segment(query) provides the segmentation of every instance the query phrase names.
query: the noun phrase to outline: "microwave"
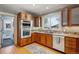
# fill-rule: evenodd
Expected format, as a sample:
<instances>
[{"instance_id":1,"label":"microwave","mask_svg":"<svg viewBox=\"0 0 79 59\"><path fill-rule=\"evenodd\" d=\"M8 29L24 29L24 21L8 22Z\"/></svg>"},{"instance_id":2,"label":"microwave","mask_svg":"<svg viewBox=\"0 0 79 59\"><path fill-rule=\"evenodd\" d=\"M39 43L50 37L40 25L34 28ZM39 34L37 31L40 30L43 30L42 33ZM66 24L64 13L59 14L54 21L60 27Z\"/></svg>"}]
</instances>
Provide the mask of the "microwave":
<instances>
[{"instance_id":1,"label":"microwave","mask_svg":"<svg viewBox=\"0 0 79 59\"><path fill-rule=\"evenodd\" d=\"M21 20L21 38L24 38L32 36L31 35L31 33L32 21L27 21Z\"/></svg>"}]
</instances>

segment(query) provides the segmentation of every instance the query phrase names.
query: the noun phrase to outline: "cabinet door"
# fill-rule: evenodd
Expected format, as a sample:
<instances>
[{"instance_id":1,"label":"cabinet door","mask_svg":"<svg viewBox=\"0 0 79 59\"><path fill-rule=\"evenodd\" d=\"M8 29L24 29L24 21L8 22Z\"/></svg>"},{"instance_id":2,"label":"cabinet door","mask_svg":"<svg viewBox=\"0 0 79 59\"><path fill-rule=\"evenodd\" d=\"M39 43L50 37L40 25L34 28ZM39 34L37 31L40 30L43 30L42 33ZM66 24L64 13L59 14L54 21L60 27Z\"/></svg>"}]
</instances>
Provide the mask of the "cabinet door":
<instances>
[{"instance_id":1,"label":"cabinet door","mask_svg":"<svg viewBox=\"0 0 79 59\"><path fill-rule=\"evenodd\" d=\"M40 27L41 25L41 17L34 17L34 22L33 20L34 26L35 27Z\"/></svg>"},{"instance_id":2,"label":"cabinet door","mask_svg":"<svg viewBox=\"0 0 79 59\"><path fill-rule=\"evenodd\" d=\"M26 13L25 12L21 12L17 14L17 18L20 19L24 20L25 18L26 20Z\"/></svg>"},{"instance_id":3,"label":"cabinet door","mask_svg":"<svg viewBox=\"0 0 79 59\"><path fill-rule=\"evenodd\" d=\"M72 8L71 13L72 13L71 16L71 25L79 25L79 7L75 8Z\"/></svg>"},{"instance_id":4,"label":"cabinet door","mask_svg":"<svg viewBox=\"0 0 79 59\"><path fill-rule=\"evenodd\" d=\"M52 48L53 46L53 40L52 35L48 35L50 34L46 35L46 42L47 40L46 44L47 46Z\"/></svg>"},{"instance_id":5,"label":"cabinet door","mask_svg":"<svg viewBox=\"0 0 79 59\"><path fill-rule=\"evenodd\" d=\"M24 38L20 40L20 46L25 46L26 44L26 39Z\"/></svg>"},{"instance_id":6,"label":"cabinet door","mask_svg":"<svg viewBox=\"0 0 79 59\"><path fill-rule=\"evenodd\" d=\"M71 54L76 53L77 53L76 50L77 52L76 48L77 50L76 45L76 40L78 39L71 37L65 37L65 53Z\"/></svg>"},{"instance_id":7,"label":"cabinet door","mask_svg":"<svg viewBox=\"0 0 79 59\"><path fill-rule=\"evenodd\" d=\"M39 33L35 33L37 34L36 38L36 42L39 43L41 43L41 34Z\"/></svg>"},{"instance_id":8,"label":"cabinet door","mask_svg":"<svg viewBox=\"0 0 79 59\"><path fill-rule=\"evenodd\" d=\"M67 14L68 14L67 8L63 10L62 13L62 25L64 26L68 25L68 18L67 20L68 16Z\"/></svg>"},{"instance_id":9,"label":"cabinet door","mask_svg":"<svg viewBox=\"0 0 79 59\"><path fill-rule=\"evenodd\" d=\"M32 42L35 42L38 37L36 33L32 33Z\"/></svg>"},{"instance_id":10,"label":"cabinet door","mask_svg":"<svg viewBox=\"0 0 79 59\"><path fill-rule=\"evenodd\" d=\"M31 42L31 37L26 38L26 41L27 39L26 44L30 44L32 41Z\"/></svg>"},{"instance_id":11,"label":"cabinet door","mask_svg":"<svg viewBox=\"0 0 79 59\"><path fill-rule=\"evenodd\" d=\"M41 34L41 39L40 37L41 41L41 44L46 45L46 34Z\"/></svg>"},{"instance_id":12,"label":"cabinet door","mask_svg":"<svg viewBox=\"0 0 79 59\"><path fill-rule=\"evenodd\" d=\"M76 38L70 37L65 37L65 46L68 47L72 48L76 48Z\"/></svg>"},{"instance_id":13,"label":"cabinet door","mask_svg":"<svg viewBox=\"0 0 79 59\"><path fill-rule=\"evenodd\" d=\"M67 47L65 49L65 53L70 54L76 54L76 52L77 54L76 49Z\"/></svg>"}]
</instances>

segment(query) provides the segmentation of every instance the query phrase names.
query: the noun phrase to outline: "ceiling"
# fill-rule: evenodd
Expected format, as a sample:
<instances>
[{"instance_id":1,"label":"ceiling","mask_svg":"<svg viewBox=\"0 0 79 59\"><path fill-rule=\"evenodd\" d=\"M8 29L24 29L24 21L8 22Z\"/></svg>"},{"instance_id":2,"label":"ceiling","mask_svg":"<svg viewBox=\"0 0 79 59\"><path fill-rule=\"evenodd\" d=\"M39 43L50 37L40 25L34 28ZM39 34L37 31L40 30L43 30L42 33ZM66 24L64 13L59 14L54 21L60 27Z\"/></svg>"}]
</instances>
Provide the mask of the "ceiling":
<instances>
[{"instance_id":1,"label":"ceiling","mask_svg":"<svg viewBox=\"0 0 79 59\"><path fill-rule=\"evenodd\" d=\"M47 14L54 11L59 10L69 5L67 4L0 4L0 11L5 12L16 14L19 12L24 11L30 12L31 13L35 15L40 15Z\"/></svg>"}]
</instances>

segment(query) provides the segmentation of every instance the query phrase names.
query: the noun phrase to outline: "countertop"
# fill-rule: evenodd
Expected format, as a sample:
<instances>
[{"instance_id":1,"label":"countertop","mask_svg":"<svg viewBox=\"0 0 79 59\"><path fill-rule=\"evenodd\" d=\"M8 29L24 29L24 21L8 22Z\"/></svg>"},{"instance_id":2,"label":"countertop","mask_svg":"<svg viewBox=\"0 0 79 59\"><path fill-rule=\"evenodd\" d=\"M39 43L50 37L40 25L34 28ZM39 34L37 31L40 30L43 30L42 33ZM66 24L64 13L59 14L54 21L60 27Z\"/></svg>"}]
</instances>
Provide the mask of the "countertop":
<instances>
[{"instance_id":1,"label":"countertop","mask_svg":"<svg viewBox=\"0 0 79 59\"><path fill-rule=\"evenodd\" d=\"M50 33L45 32L35 31L31 33L42 33L46 34L57 35L66 36L70 37L79 38L79 35L75 34L71 34L61 33L52 33L48 32Z\"/></svg>"}]
</instances>

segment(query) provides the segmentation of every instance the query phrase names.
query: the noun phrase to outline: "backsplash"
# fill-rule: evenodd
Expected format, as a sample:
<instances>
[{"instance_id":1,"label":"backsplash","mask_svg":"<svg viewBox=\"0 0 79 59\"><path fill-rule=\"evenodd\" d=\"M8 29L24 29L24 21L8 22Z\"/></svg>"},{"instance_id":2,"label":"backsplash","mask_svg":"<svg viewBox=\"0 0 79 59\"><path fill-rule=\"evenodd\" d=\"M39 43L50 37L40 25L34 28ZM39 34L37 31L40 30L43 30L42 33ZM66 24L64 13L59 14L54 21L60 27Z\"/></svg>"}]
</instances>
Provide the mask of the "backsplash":
<instances>
[{"instance_id":1,"label":"backsplash","mask_svg":"<svg viewBox=\"0 0 79 59\"><path fill-rule=\"evenodd\" d=\"M73 26L71 27L63 27L63 30L69 32L75 32L79 33L79 26Z\"/></svg>"}]
</instances>

